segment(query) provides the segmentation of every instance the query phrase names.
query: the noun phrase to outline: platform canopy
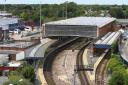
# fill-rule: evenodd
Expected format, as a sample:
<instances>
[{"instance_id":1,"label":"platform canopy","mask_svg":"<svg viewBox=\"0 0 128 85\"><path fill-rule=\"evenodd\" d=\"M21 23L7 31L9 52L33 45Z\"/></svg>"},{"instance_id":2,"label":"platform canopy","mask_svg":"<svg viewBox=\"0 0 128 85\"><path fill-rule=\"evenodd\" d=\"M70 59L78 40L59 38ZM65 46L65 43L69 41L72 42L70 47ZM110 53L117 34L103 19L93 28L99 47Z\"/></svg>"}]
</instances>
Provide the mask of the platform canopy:
<instances>
[{"instance_id":1,"label":"platform canopy","mask_svg":"<svg viewBox=\"0 0 128 85\"><path fill-rule=\"evenodd\" d=\"M110 32L108 33L100 39L94 44L95 48L109 48L107 49L111 48L111 45L116 41L118 41L116 40L120 37L121 33L122 32L119 31L115 32Z\"/></svg>"}]
</instances>

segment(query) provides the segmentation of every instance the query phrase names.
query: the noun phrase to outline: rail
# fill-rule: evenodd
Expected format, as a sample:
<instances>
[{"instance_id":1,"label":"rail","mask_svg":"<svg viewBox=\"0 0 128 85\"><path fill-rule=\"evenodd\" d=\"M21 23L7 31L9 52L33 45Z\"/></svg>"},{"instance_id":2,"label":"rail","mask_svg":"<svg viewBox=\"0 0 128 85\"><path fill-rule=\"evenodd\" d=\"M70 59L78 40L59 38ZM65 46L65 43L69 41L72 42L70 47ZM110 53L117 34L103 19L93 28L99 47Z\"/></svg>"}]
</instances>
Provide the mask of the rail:
<instances>
[{"instance_id":1,"label":"rail","mask_svg":"<svg viewBox=\"0 0 128 85\"><path fill-rule=\"evenodd\" d=\"M72 39L64 43L63 43L55 48L54 50L48 53L44 59L43 68L44 75L48 84L49 85L55 85L55 83L51 76L52 76L52 72L51 74L52 69L52 65L55 58L57 54L63 50L68 46L74 42L76 40L80 38L78 37L76 37Z\"/></svg>"},{"instance_id":2,"label":"rail","mask_svg":"<svg viewBox=\"0 0 128 85\"><path fill-rule=\"evenodd\" d=\"M80 64L81 68L82 69L86 69L85 68L83 64L83 59L82 61L83 57L84 49L91 43L89 42L86 44L82 46L85 46L81 48L77 56L77 58L76 63L78 67ZM81 83L81 85L90 85L90 83L86 75L86 72L84 70L82 71L78 71L78 75ZM78 68L77 66L77 70L80 70Z\"/></svg>"},{"instance_id":3,"label":"rail","mask_svg":"<svg viewBox=\"0 0 128 85\"><path fill-rule=\"evenodd\" d=\"M105 85L105 81L106 83L105 78L106 70L107 66L110 56L110 50L107 50L102 54L103 58L102 60L101 60L96 68L95 77L95 85Z\"/></svg>"}]
</instances>

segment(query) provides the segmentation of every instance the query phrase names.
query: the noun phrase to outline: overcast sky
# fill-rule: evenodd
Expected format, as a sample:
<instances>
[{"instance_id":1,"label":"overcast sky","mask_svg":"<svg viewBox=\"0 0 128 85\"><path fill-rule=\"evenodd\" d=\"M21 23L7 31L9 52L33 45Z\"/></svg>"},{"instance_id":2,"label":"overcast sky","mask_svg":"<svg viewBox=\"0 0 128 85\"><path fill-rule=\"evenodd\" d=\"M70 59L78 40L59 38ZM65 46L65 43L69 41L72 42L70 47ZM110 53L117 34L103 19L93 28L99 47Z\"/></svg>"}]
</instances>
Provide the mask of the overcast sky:
<instances>
[{"instance_id":1,"label":"overcast sky","mask_svg":"<svg viewBox=\"0 0 128 85\"><path fill-rule=\"evenodd\" d=\"M47 4L45 3L49 4L53 4L57 3L58 4L62 3L66 1L71 1L75 2L79 4L100 4L104 5L105 4L110 4L108 5L115 4L113 5L118 4L116 5L127 4L128 6L128 0L0 0L0 4L5 4L3 3L10 4L39 4L41 2L43 4Z\"/></svg>"}]
</instances>

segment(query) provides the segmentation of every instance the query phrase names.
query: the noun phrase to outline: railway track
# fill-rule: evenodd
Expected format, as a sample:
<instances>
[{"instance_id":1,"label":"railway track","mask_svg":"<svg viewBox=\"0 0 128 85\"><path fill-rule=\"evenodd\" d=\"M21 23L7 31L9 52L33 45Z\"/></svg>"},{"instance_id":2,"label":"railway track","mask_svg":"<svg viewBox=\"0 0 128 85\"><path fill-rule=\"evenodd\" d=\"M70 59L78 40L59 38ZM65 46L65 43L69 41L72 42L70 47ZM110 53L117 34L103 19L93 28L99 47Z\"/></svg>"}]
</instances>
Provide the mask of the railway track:
<instances>
[{"instance_id":1,"label":"railway track","mask_svg":"<svg viewBox=\"0 0 128 85\"><path fill-rule=\"evenodd\" d=\"M105 79L106 75L105 77L106 73L107 66L109 59L109 55L110 57L109 52L110 51L104 53L104 58L103 59L98 66L96 70L96 72L95 79L96 77L95 81L96 85L106 85L106 79L105 81L106 77Z\"/></svg>"},{"instance_id":2,"label":"railway track","mask_svg":"<svg viewBox=\"0 0 128 85\"><path fill-rule=\"evenodd\" d=\"M83 64L83 59L82 61L83 57L82 59L84 51L84 50L90 43L89 41L88 43L83 46L85 47L82 47L77 56L76 65L77 66L79 66L80 64L82 70L83 69L85 68ZM77 71L81 84L82 85L90 85L89 81L86 75L86 72L84 71ZM77 67L76 66L76 68L77 68Z\"/></svg>"},{"instance_id":3,"label":"railway track","mask_svg":"<svg viewBox=\"0 0 128 85\"><path fill-rule=\"evenodd\" d=\"M81 44L78 44L76 41L79 39L77 39L69 43L65 44L61 46L58 46L58 49L56 49L54 51L50 53L48 57L50 58L45 60L46 60L52 61L50 63L47 61L43 64L47 66L43 66L43 69L44 69L44 75L46 80L47 81L48 85L56 85L55 82L52 76L52 69L51 68L52 68L52 64L54 60L58 53L62 52L63 50L65 50L65 49L72 49L72 50L79 49L83 48L83 46L85 46L85 40L84 43L83 42ZM77 43L77 46L74 44ZM86 85L86 84L82 84L82 85ZM85 75L82 75L82 76L85 76ZM71 46L71 48L70 47ZM76 46L74 47L74 46ZM53 58L51 59L51 58ZM80 43L80 42L79 42ZM73 46L74 45L74 46ZM73 48L72 47L73 47ZM81 51L81 50L80 51ZM50 57L49 56L50 56ZM81 62L81 61L80 61Z\"/></svg>"},{"instance_id":4,"label":"railway track","mask_svg":"<svg viewBox=\"0 0 128 85\"><path fill-rule=\"evenodd\" d=\"M59 43L57 47L56 45L56 48L48 53L44 59L43 68L43 70L44 76L48 85L55 85L55 83L52 77L52 65L54 60L58 53L59 53L70 45L75 41L80 38L77 37L75 38L74 38L70 40L69 40L66 42L60 44Z\"/></svg>"}]
</instances>

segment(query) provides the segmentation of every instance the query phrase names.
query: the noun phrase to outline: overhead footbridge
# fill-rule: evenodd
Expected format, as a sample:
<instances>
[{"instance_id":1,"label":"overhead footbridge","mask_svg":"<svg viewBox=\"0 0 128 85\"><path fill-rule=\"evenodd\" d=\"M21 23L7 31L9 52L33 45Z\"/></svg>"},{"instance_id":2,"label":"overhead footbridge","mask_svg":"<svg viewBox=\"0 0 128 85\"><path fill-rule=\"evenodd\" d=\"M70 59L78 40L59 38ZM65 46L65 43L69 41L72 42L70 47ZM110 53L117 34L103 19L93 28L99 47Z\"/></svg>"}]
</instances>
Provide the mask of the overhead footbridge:
<instances>
[{"instance_id":1,"label":"overhead footbridge","mask_svg":"<svg viewBox=\"0 0 128 85\"><path fill-rule=\"evenodd\" d=\"M116 18L115 20L115 18L107 17L77 17L68 19L64 20L61 20L49 22L44 24L43 26L44 26L43 30L44 36L49 37L66 37L68 36L73 37L71 36L78 37L84 37L95 38L100 37L111 31L113 31L115 23Z\"/></svg>"}]
</instances>

